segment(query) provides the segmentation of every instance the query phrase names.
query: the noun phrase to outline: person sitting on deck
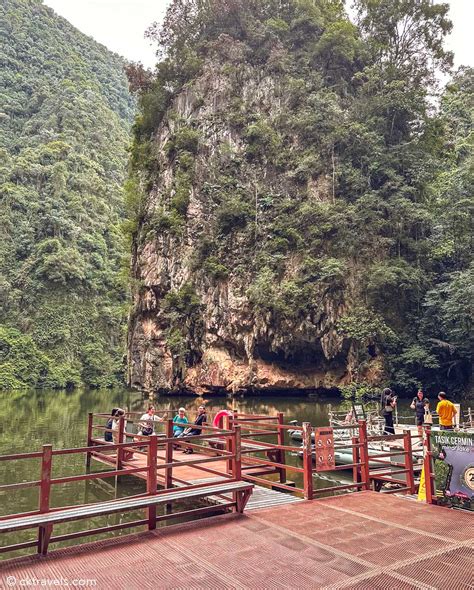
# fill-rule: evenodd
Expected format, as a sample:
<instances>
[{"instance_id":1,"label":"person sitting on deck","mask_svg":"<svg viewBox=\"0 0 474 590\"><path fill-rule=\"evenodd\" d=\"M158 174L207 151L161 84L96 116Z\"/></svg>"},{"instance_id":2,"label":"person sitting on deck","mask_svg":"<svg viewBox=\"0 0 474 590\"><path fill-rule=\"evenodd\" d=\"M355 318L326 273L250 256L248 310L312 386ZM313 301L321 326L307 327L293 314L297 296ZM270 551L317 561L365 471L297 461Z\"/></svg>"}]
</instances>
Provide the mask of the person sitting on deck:
<instances>
[{"instance_id":1,"label":"person sitting on deck","mask_svg":"<svg viewBox=\"0 0 474 590\"><path fill-rule=\"evenodd\" d=\"M194 426L202 426L207 420L206 409L204 405L200 405L198 409L198 414L194 422ZM182 435L183 437L190 436L194 436L202 434L202 428L192 428L192 427L185 430ZM183 452L187 454L192 454L194 449L190 448L186 448Z\"/></svg>"},{"instance_id":2,"label":"person sitting on deck","mask_svg":"<svg viewBox=\"0 0 474 590\"><path fill-rule=\"evenodd\" d=\"M112 429L113 419L117 412L118 408L113 408L111 412L111 417L108 419L105 427L106 429L104 433L104 438L105 442L113 442L113 438L111 430Z\"/></svg>"},{"instance_id":3,"label":"person sitting on deck","mask_svg":"<svg viewBox=\"0 0 474 590\"><path fill-rule=\"evenodd\" d=\"M154 422L158 421L162 423L163 418L157 415L154 405L149 405L147 412L141 416L139 424L140 428L138 434L142 436L150 436L154 434Z\"/></svg>"},{"instance_id":4,"label":"person sitting on deck","mask_svg":"<svg viewBox=\"0 0 474 590\"><path fill-rule=\"evenodd\" d=\"M174 417L173 422L173 437L181 437L184 432L185 428L184 426L180 426L180 424L188 424L188 420L185 414L185 408L182 407L178 409L178 414Z\"/></svg>"}]
</instances>

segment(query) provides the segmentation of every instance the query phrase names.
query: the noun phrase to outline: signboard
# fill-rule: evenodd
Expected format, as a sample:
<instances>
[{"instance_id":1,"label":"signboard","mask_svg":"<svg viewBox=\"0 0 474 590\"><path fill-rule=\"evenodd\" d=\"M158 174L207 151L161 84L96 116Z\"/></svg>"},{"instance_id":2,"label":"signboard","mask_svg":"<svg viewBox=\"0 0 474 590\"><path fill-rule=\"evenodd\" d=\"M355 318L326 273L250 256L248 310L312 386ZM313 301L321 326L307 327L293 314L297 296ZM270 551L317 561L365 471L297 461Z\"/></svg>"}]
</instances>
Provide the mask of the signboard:
<instances>
[{"instance_id":1,"label":"signboard","mask_svg":"<svg viewBox=\"0 0 474 590\"><path fill-rule=\"evenodd\" d=\"M434 459L435 483L437 499L438 503L474 511L474 433L446 431L431 431L431 447Z\"/></svg>"},{"instance_id":2,"label":"signboard","mask_svg":"<svg viewBox=\"0 0 474 590\"><path fill-rule=\"evenodd\" d=\"M316 469L318 472L334 470L335 466L334 437L332 428L324 427L326 428L315 428L315 443L316 465Z\"/></svg>"}]
</instances>

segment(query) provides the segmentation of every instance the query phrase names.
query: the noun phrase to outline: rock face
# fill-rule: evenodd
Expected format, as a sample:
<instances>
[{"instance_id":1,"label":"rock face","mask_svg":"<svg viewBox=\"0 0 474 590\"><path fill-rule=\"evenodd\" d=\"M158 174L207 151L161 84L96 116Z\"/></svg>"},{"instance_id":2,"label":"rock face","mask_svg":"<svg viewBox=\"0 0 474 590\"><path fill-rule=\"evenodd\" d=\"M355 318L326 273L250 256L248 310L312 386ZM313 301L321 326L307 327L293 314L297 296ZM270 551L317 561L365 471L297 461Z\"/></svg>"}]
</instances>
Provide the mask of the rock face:
<instances>
[{"instance_id":1,"label":"rock face","mask_svg":"<svg viewBox=\"0 0 474 590\"><path fill-rule=\"evenodd\" d=\"M354 278L358 270L349 264L340 267L321 245L319 258L307 257L316 248L299 225L312 223L299 218L298 211L323 208L335 198L330 170L303 175L285 157L301 146L301 139L285 128L285 116L294 109L292 93L285 87L285 77L273 69L271 58L264 69L241 62L242 44L222 35L213 52L209 53L199 76L176 96L152 139L150 151L153 170L145 191L142 218L134 241L132 266L134 307L128 324L129 385L151 390L182 390L202 392L333 388L365 375L374 383L381 379L384 370L376 351L361 362L360 352L338 329L338 320L346 315L357 295ZM307 271L313 264L314 274Z\"/></svg>"}]
</instances>

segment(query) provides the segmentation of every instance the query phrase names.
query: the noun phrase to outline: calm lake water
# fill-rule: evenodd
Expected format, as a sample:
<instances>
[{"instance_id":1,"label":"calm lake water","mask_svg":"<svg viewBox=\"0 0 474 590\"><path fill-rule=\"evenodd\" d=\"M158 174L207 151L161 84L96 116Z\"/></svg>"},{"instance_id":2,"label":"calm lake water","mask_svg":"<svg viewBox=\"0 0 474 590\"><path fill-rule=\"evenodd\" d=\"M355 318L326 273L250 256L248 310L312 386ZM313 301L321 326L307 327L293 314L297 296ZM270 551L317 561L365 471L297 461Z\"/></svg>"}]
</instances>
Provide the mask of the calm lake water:
<instances>
[{"instance_id":1,"label":"calm lake water","mask_svg":"<svg viewBox=\"0 0 474 590\"><path fill-rule=\"evenodd\" d=\"M0 455L15 453L40 451L42 444L52 444L54 449L86 446L87 417L89 412L107 413L115 406L138 412L145 409L150 400L139 393L124 389L110 390L42 391L0 392ZM242 412L275 414L280 411L284 413L286 423L291 420L308 421L314 426L327 425L329 405L342 411L348 405L339 398L312 398L297 395L274 397L249 397L234 401L223 398L207 398L207 406L210 412L234 407ZM144 492L145 483L133 477L122 477L116 486L113 478L53 486L52 490L51 507L64 506L101 501ZM10 492L0 491L0 515L24 512L36 509L38 505L38 487ZM23 482L39 479L39 459L10 462L0 462L0 484ZM143 512L101 517L77 523L68 523L55 527L55 534L64 534L68 532L143 518ZM67 455L53 458L53 478L85 473L84 455ZM189 418L193 418L202 398L194 397L161 397L153 400L158 409L174 409L184 405L187 409ZM33 539L36 533L34 529L13 535L1 535L0 544L4 545ZM331 477L315 478L316 487L326 487L351 476L337 471L337 479ZM401 400L399 404L399 415L412 415L409 406L410 400ZM292 463L299 464L299 458L295 456L288 459ZM93 470L107 470L95 464ZM298 477L292 477L299 486ZM102 537L96 536L88 540L94 540Z\"/></svg>"}]
</instances>

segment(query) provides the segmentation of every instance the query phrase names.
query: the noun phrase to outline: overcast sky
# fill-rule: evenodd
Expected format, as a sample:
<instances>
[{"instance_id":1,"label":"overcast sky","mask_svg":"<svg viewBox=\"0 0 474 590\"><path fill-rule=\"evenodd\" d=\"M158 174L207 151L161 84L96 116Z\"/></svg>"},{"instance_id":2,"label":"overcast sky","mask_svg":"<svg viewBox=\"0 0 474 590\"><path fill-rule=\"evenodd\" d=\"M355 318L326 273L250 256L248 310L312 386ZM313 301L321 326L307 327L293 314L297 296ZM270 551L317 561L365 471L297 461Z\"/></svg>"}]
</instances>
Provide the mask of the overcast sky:
<instances>
[{"instance_id":1,"label":"overcast sky","mask_svg":"<svg viewBox=\"0 0 474 590\"><path fill-rule=\"evenodd\" d=\"M140 61L149 67L155 64L155 50L148 41L144 39L144 31L152 22L161 20L169 0L43 0L46 4L68 20L80 30L129 60ZM474 24L474 0L447 0L451 7L450 15L454 25L453 32L448 41L448 46L455 54L455 65L474 65L473 22Z\"/></svg>"}]
</instances>

